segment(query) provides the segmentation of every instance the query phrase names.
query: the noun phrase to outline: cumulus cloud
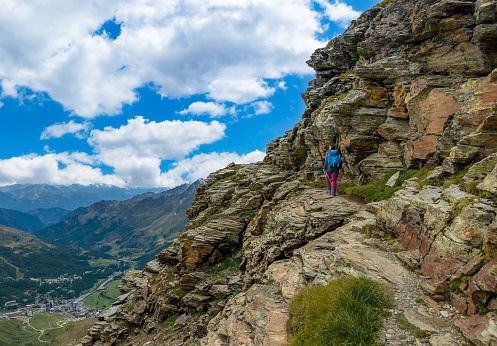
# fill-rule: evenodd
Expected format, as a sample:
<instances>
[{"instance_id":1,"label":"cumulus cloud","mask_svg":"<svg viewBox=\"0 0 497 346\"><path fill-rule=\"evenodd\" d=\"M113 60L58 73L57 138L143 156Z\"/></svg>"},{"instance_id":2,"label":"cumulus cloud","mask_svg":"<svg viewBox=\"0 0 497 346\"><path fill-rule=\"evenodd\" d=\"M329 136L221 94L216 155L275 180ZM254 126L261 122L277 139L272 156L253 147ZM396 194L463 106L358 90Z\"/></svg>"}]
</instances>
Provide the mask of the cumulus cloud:
<instances>
[{"instance_id":1,"label":"cumulus cloud","mask_svg":"<svg viewBox=\"0 0 497 346\"><path fill-rule=\"evenodd\" d=\"M40 139L60 138L67 134L72 134L80 139L85 138L91 125L90 123L86 122L81 123L77 123L73 120L69 121L71 122L65 123L58 123L50 126L44 129L40 137Z\"/></svg>"},{"instance_id":2,"label":"cumulus cloud","mask_svg":"<svg viewBox=\"0 0 497 346\"><path fill-rule=\"evenodd\" d=\"M352 20L357 19L361 13L361 12L354 10L352 6L346 4L340 1L335 0L332 4L325 0L316 0L320 5L324 7L326 16L332 21L339 23L343 27L347 27L348 23Z\"/></svg>"},{"instance_id":3,"label":"cumulus cloud","mask_svg":"<svg viewBox=\"0 0 497 346\"><path fill-rule=\"evenodd\" d=\"M253 0L235 1L213 0L162 0L151 2L140 0L95 1L61 0L31 1L27 0L3 0L0 15L0 77L3 97L19 97L19 90L23 88L45 93L75 114L85 118L92 118L102 114L111 115L120 113L123 106L137 101L136 89L150 83L156 86L159 94L166 97L182 97L203 93L216 102L248 103L273 95L275 88L267 83L290 74L309 74L313 71L304 64L314 49L323 45L316 37L322 30L321 17L310 0ZM330 4L324 0L318 0L331 20L342 23L351 19L357 13L344 3L336 1ZM105 34L94 34L109 19L121 24L121 34L114 39Z\"/></svg>"},{"instance_id":4,"label":"cumulus cloud","mask_svg":"<svg viewBox=\"0 0 497 346\"><path fill-rule=\"evenodd\" d=\"M113 174L103 174L100 168L93 167L92 164L95 164L95 159L83 153L66 153L56 154L50 153L43 155L38 155L34 154L2 160L0 160L0 185L8 185L18 183L44 183L65 185L74 184L88 185L98 183L120 186L125 186L125 181L119 177Z\"/></svg>"},{"instance_id":5,"label":"cumulus cloud","mask_svg":"<svg viewBox=\"0 0 497 346\"><path fill-rule=\"evenodd\" d=\"M193 102L187 109L177 112L182 115L187 115L187 114L199 116L197 115L207 115L212 118L216 118L221 117L228 114L234 115L236 112L234 107L228 108L224 105L213 102Z\"/></svg>"},{"instance_id":6,"label":"cumulus cloud","mask_svg":"<svg viewBox=\"0 0 497 346\"><path fill-rule=\"evenodd\" d=\"M57 154L45 146L46 155L32 154L0 161L0 186L18 183L80 184L85 185L99 183L119 186L172 187L201 178L205 178L209 173L225 166L231 162L242 163L249 163L262 160L265 154L257 150L244 155L226 152L220 153L204 153L187 157L204 144L210 144L224 137L226 126L218 121L205 122L191 121L167 121L159 122L149 121L140 116L129 120L127 124L117 128L108 127L101 130L91 130L88 141L95 151L92 155L79 152ZM162 161L174 161L170 170L163 172L161 168ZM104 174L101 169L101 165L113 168L113 174Z\"/></svg>"},{"instance_id":7,"label":"cumulus cloud","mask_svg":"<svg viewBox=\"0 0 497 346\"><path fill-rule=\"evenodd\" d=\"M117 128L108 127L103 130L92 130L88 142L94 149L102 163L114 168L114 172L132 186L161 186L160 173L161 175L160 165L162 160L179 160L184 158L204 144L209 144L221 139L225 136L226 125L215 121L209 123L196 121L165 121L157 123L153 121L150 122L142 117L138 117L128 120L127 124Z\"/></svg>"},{"instance_id":8,"label":"cumulus cloud","mask_svg":"<svg viewBox=\"0 0 497 346\"><path fill-rule=\"evenodd\" d=\"M272 103L268 101L257 101L259 102L255 102L252 106L254 107L255 115L261 115L270 113L274 107Z\"/></svg>"},{"instance_id":9,"label":"cumulus cloud","mask_svg":"<svg viewBox=\"0 0 497 346\"><path fill-rule=\"evenodd\" d=\"M256 162L263 160L265 153L257 150L241 156L235 153L224 152L222 153L203 153L178 162L173 165L174 167L161 175L160 178L162 182L165 186L176 186L186 182L191 182L201 178L205 178L209 174L221 168L226 167L229 163L233 162L241 164L246 164Z\"/></svg>"},{"instance_id":10,"label":"cumulus cloud","mask_svg":"<svg viewBox=\"0 0 497 346\"><path fill-rule=\"evenodd\" d=\"M244 107L245 113L244 117L249 118L259 115L268 114L273 110L274 106L271 102L267 101L258 101Z\"/></svg>"}]
</instances>

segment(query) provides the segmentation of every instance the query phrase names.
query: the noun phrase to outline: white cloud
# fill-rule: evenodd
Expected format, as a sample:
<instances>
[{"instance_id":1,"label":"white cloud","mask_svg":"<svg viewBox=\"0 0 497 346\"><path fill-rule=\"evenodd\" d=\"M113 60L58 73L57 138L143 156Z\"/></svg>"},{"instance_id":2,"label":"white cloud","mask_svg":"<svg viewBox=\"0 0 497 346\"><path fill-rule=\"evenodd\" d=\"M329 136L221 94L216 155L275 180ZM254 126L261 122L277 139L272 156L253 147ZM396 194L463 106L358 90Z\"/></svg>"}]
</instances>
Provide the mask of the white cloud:
<instances>
[{"instance_id":1,"label":"white cloud","mask_svg":"<svg viewBox=\"0 0 497 346\"><path fill-rule=\"evenodd\" d=\"M7 79L2 79L0 85L2 89L2 93L1 96L4 97L11 97L15 98L18 97L18 90L16 85L11 81Z\"/></svg>"},{"instance_id":2,"label":"white cloud","mask_svg":"<svg viewBox=\"0 0 497 346\"><path fill-rule=\"evenodd\" d=\"M314 11L311 0L240 0L236 1L214 0L160 0L151 2L143 0L91 1L69 0L3 0L0 15L0 77L3 97L18 97L19 90L25 87L48 95L79 116L89 118L104 114L112 115L120 113L123 106L137 101L136 88L153 83L163 97L182 97L205 93L216 102L248 103L270 96L275 90L266 83L292 73L305 74L313 72L304 64L313 50L323 45L315 36L322 31L320 14ZM339 22L350 20L354 11L348 6L340 2L329 4L319 0L332 20ZM121 35L114 40L105 35L101 36L92 34L105 22L113 18L122 25Z\"/></svg>"},{"instance_id":3,"label":"white cloud","mask_svg":"<svg viewBox=\"0 0 497 346\"><path fill-rule=\"evenodd\" d=\"M226 102L231 102L239 104L247 103L260 98L266 98L272 96L275 91L275 89L268 86L266 82L261 79L247 77L239 79L227 77L228 78L220 78L211 82L209 86L209 96L217 101Z\"/></svg>"},{"instance_id":4,"label":"white cloud","mask_svg":"<svg viewBox=\"0 0 497 346\"><path fill-rule=\"evenodd\" d=\"M235 153L224 152L222 153L215 153L217 152L196 155L190 158L175 163L173 168L166 172L161 174L160 178L164 186L176 186L188 182L192 182L200 178L206 178L210 173L227 166L231 162L246 164L256 162L263 160L265 153L258 150L241 156Z\"/></svg>"},{"instance_id":5,"label":"white cloud","mask_svg":"<svg viewBox=\"0 0 497 346\"><path fill-rule=\"evenodd\" d=\"M2 108L4 104L4 103L0 101L0 108Z\"/></svg>"},{"instance_id":6,"label":"white cloud","mask_svg":"<svg viewBox=\"0 0 497 346\"><path fill-rule=\"evenodd\" d=\"M90 165L96 163L95 159L83 153L68 153L54 154L50 153L41 156L34 154L4 160L0 160L0 186L18 183L44 183L66 185L73 184L90 185L88 184L100 183L119 186L125 186L124 180L117 176L112 174L104 175L100 169Z\"/></svg>"},{"instance_id":7,"label":"white cloud","mask_svg":"<svg viewBox=\"0 0 497 346\"><path fill-rule=\"evenodd\" d=\"M79 123L74 122L74 120L69 121L71 122L65 123L58 123L50 126L44 129L40 137L40 139L60 138L67 134L73 134L79 139L85 138L91 125L91 124L87 122Z\"/></svg>"},{"instance_id":8,"label":"white cloud","mask_svg":"<svg viewBox=\"0 0 497 346\"><path fill-rule=\"evenodd\" d=\"M258 101L244 107L245 113L244 117L246 118L250 118L254 116L266 114L270 114L274 107L274 106L271 102L267 101Z\"/></svg>"},{"instance_id":9,"label":"white cloud","mask_svg":"<svg viewBox=\"0 0 497 346\"><path fill-rule=\"evenodd\" d=\"M317 0L315 1L324 7L326 16L332 21L340 24L340 26L345 27L349 24L351 20L355 20L360 16L361 12L354 10L352 6L346 4L346 3L336 0L332 3L330 3L326 0Z\"/></svg>"},{"instance_id":10,"label":"white cloud","mask_svg":"<svg viewBox=\"0 0 497 346\"><path fill-rule=\"evenodd\" d=\"M255 102L252 106L253 106L255 111L255 115L259 115L268 114L271 112L274 107L272 103L267 101L257 101L259 102Z\"/></svg>"},{"instance_id":11,"label":"white cloud","mask_svg":"<svg viewBox=\"0 0 497 346\"><path fill-rule=\"evenodd\" d=\"M278 88L282 89L283 90L287 90L286 82L284 81L282 81L278 83Z\"/></svg>"},{"instance_id":12,"label":"white cloud","mask_svg":"<svg viewBox=\"0 0 497 346\"><path fill-rule=\"evenodd\" d=\"M141 117L137 117L119 128L109 128L91 131L88 141L94 149L94 155L79 152L55 154L47 145L44 149L47 153L43 155L32 154L4 160L0 160L0 186L18 183L43 183L67 185L72 183L85 185L99 183L119 186L172 187L201 178L205 178L210 173L232 162L241 163L249 163L262 160L265 154L257 150L244 155L233 153L202 153L189 158L184 158L202 145L211 143L224 137L225 125L215 121L208 123L193 121L182 122L178 121L150 122ZM174 160L171 170L164 172L160 171L163 160ZM103 174L100 165L104 165L113 169L113 174Z\"/></svg>"},{"instance_id":13,"label":"white cloud","mask_svg":"<svg viewBox=\"0 0 497 346\"><path fill-rule=\"evenodd\" d=\"M207 115L212 118L216 118L221 117L228 114L234 115L236 112L235 107L228 108L224 105L213 102L193 102L187 109L177 112L182 115L188 115L186 114L197 115Z\"/></svg>"},{"instance_id":14,"label":"white cloud","mask_svg":"<svg viewBox=\"0 0 497 346\"><path fill-rule=\"evenodd\" d=\"M215 121L209 123L194 121L176 121L150 122L142 117L137 117L134 119L130 119L126 125L116 128L107 127L103 130L92 130L88 141L97 154L100 161L104 164L114 168L114 172L132 186L161 186L160 176L161 172L160 165L162 160L180 160L204 144L209 144L221 139L225 136L226 125Z\"/></svg>"}]
</instances>

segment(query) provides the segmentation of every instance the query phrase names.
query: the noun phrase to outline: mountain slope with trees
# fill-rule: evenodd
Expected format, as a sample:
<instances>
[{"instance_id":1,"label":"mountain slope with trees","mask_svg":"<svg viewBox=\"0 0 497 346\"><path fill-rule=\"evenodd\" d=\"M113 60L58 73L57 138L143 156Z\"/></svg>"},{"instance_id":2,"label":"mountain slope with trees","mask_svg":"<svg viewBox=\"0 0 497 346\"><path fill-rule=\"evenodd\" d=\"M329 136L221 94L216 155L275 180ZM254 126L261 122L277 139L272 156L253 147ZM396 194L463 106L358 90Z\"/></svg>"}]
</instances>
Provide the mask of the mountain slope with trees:
<instances>
[{"instance_id":1,"label":"mountain slope with trees","mask_svg":"<svg viewBox=\"0 0 497 346\"><path fill-rule=\"evenodd\" d=\"M0 208L0 225L28 232L34 232L39 230L47 226L36 216L14 210Z\"/></svg>"},{"instance_id":2,"label":"mountain slope with trees","mask_svg":"<svg viewBox=\"0 0 497 346\"><path fill-rule=\"evenodd\" d=\"M195 195L195 191L200 182L189 185L185 185L157 194L151 192L136 196L126 201L103 201L93 204L89 207L72 213L60 222L36 232L37 236L74 248L98 251L114 256L139 256L149 253L156 253L179 235L187 221L186 211L190 205Z\"/></svg>"},{"instance_id":3,"label":"mountain slope with trees","mask_svg":"<svg viewBox=\"0 0 497 346\"><path fill-rule=\"evenodd\" d=\"M34 234L6 227L0 225L0 305L2 309L7 301L15 301L21 304L33 303L36 295L52 291L51 298L64 297L76 297L84 290L90 288L98 280L94 269L88 261L93 257L88 253L82 253L64 246L39 239ZM44 283L44 279L56 279L63 275L69 278L76 276L81 278L65 284L52 285ZM99 273L105 277L109 273Z\"/></svg>"},{"instance_id":4,"label":"mountain slope with trees","mask_svg":"<svg viewBox=\"0 0 497 346\"><path fill-rule=\"evenodd\" d=\"M160 189L154 188L122 188L114 186L102 185L91 185L85 186L76 184L66 186L58 185L36 184L17 184L13 185L0 187L0 208L6 208L26 212L40 208L60 208L74 210L80 207L86 207L102 200L126 200L136 195L145 193L149 191L158 192L164 191L164 188Z\"/></svg>"}]
</instances>

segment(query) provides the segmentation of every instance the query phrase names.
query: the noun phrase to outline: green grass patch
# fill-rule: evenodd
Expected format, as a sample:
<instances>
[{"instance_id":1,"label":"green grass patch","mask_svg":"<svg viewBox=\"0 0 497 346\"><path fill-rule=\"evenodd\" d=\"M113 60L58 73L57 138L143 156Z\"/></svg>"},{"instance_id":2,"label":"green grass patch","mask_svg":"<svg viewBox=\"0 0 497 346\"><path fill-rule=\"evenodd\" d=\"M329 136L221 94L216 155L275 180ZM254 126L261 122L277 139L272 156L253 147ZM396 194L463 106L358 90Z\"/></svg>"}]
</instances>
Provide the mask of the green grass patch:
<instances>
[{"instance_id":1,"label":"green grass patch","mask_svg":"<svg viewBox=\"0 0 497 346\"><path fill-rule=\"evenodd\" d=\"M168 327L166 328L171 328L175 325L174 324L179 316L177 313L175 313L167 318L167 319L162 322L162 326L163 328Z\"/></svg>"},{"instance_id":2,"label":"green grass patch","mask_svg":"<svg viewBox=\"0 0 497 346\"><path fill-rule=\"evenodd\" d=\"M471 205L476 203L476 201L471 198L465 197L466 198L462 198L456 202L456 204L452 207L451 214L453 218L457 217L462 211L466 206Z\"/></svg>"},{"instance_id":3,"label":"green grass patch","mask_svg":"<svg viewBox=\"0 0 497 346\"><path fill-rule=\"evenodd\" d=\"M385 0L380 3L374 6L375 7L387 7L394 3L395 0Z\"/></svg>"},{"instance_id":4,"label":"green grass patch","mask_svg":"<svg viewBox=\"0 0 497 346\"><path fill-rule=\"evenodd\" d=\"M421 169L401 171L396 183L393 187L385 185L387 182L397 171L393 171L387 174L380 180L371 182L365 185L357 186L349 184L339 184L339 190L344 191L346 195L353 196L357 196L364 200L367 203L379 201L391 198L396 191L400 190L403 182L414 177L423 178L428 172L426 169L422 168Z\"/></svg>"},{"instance_id":5,"label":"green grass patch","mask_svg":"<svg viewBox=\"0 0 497 346\"><path fill-rule=\"evenodd\" d=\"M383 319L386 315L386 310L392 306L391 297L380 283L364 277L359 278L345 277L330 282L325 286L314 286L307 289L296 296L290 304L289 310L290 314L289 329L292 334L290 345L375 345L383 324Z\"/></svg>"},{"instance_id":6,"label":"green grass patch","mask_svg":"<svg viewBox=\"0 0 497 346\"><path fill-rule=\"evenodd\" d=\"M457 184L457 185L461 184L461 182L463 178L467 173L469 169L470 168L466 168L454 175L445 179L442 186L445 188L449 188L452 184Z\"/></svg>"},{"instance_id":7,"label":"green grass patch","mask_svg":"<svg viewBox=\"0 0 497 346\"><path fill-rule=\"evenodd\" d=\"M39 329L58 328L59 326L58 322L64 321L65 319L63 316L54 314L44 313L35 313L31 319L30 318L30 323L34 328Z\"/></svg>"},{"instance_id":8,"label":"green grass patch","mask_svg":"<svg viewBox=\"0 0 497 346\"><path fill-rule=\"evenodd\" d=\"M263 189L265 185L257 183L254 183L250 185L249 189L252 191L258 191Z\"/></svg>"},{"instance_id":9,"label":"green grass patch","mask_svg":"<svg viewBox=\"0 0 497 346\"><path fill-rule=\"evenodd\" d=\"M101 295L101 292L97 292L85 298L82 303L86 306L91 306L98 309L104 309L110 306L111 306L112 302L111 300Z\"/></svg>"},{"instance_id":10,"label":"green grass patch","mask_svg":"<svg viewBox=\"0 0 497 346\"><path fill-rule=\"evenodd\" d=\"M58 336L68 332L73 324L75 323L73 322L69 322L65 324L58 328L45 330L45 331L42 337L40 338L42 341L53 342Z\"/></svg>"},{"instance_id":11,"label":"green grass patch","mask_svg":"<svg viewBox=\"0 0 497 346\"><path fill-rule=\"evenodd\" d=\"M240 258L235 258L232 256L227 256L223 261L216 266L214 268L215 271L219 272L224 271L228 269L232 269L234 268L238 269L242 261Z\"/></svg>"},{"instance_id":12,"label":"green grass patch","mask_svg":"<svg viewBox=\"0 0 497 346\"><path fill-rule=\"evenodd\" d=\"M104 309L112 305L112 304L117 298L120 294L118 287L122 280L116 280L111 282L107 285L105 290L101 291L98 291L87 297L83 300L83 304L87 306L91 306L100 309Z\"/></svg>"},{"instance_id":13,"label":"green grass patch","mask_svg":"<svg viewBox=\"0 0 497 346\"><path fill-rule=\"evenodd\" d=\"M38 336L42 333L36 331L23 322L18 320L0 319L0 345L46 345L38 340Z\"/></svg>"},{"instance_id":14,"label":"green grass patch","mask_svg":"<svg viewBox=\"0 0 497 346\"><path fill-rule=\"evenodd\" d=\"M91 266L94 267L106 267L112 265L118 265L120 262L116 260L113 260L100 258L98 259L92 259L88 261Z\"/></svg>"},{"instance_id":15,"label":"green grass patch","mask_svg":"<svg viewBox=\"0 0 497 346\"><path fill-rule=\"evenodd\" d=\"M60 332L55 338L55 340L50 344L53 346L65 346L70 344L74 345L78 344L78 340L84 337L89 329L90 329L97 320L95 317L91 319L86 319L72 323L69 325L67 325L63 328L56 330ZM52 331L49 332L52 333Z\"/></svg>"}]
</instances>

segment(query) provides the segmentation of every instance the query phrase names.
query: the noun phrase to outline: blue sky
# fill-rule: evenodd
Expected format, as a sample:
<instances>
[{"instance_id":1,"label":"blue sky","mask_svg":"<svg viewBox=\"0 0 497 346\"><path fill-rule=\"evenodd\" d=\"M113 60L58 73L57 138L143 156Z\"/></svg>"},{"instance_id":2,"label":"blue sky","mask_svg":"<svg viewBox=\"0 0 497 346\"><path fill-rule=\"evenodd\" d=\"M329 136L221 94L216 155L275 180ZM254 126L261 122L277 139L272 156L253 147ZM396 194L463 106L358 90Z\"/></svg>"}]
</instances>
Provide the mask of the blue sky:
<instances>
[{"instance_id":1,"label":"blue sky","mask_svg":"<svg viewBox=\"0 0 497 346\"><path fill-rule=\"evenodd\" d=\"M322 47L331 38L342 33L345 27L362 12L381 1L367 0L271 0L132 0L83 2L78 0L0 0L2 11L0 15L0 186L17 183L84 184L102 183L121 186L172 187L201 178L233 161L241 163L256 162L264 157L266 143L290 129L300 120L305 107L300 95L314 75L305 62L316 48Z\"/></svg>"}]
</instances>

